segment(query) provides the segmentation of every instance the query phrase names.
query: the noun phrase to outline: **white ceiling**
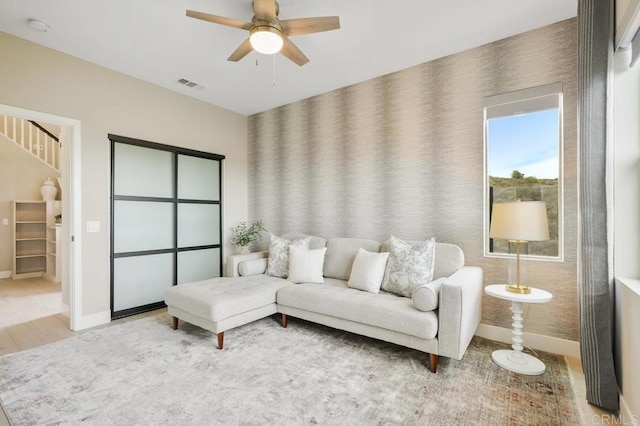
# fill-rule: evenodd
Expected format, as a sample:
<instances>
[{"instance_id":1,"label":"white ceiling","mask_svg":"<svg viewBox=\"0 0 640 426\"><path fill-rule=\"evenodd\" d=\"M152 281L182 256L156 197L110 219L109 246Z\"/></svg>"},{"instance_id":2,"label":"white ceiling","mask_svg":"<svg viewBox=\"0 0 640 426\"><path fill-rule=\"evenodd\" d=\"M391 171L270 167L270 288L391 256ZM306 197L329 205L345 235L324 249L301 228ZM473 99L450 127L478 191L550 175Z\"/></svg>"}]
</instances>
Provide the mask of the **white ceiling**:
<instances>
[{"instance_id":1,"label":"white ceiling","mask_svg":"<svg viewBox=\"0 0 640 426\"><path fill-rule=\"evenodd\" d=\"M250 0L0 0L0 30L186 95L247 115L256 113L369 79L576 16L578 0L280 0L280 19L336 15L340 16L341 30L290 38L311 60L300 68L279 54L274 58L253 52L236 64L225 60L247 36L247 32L185 17L185 10L190 9L249 21L253 15ZM40 34L25 24L30 16L48 23L51 30ZM205 89L190 89L176 83L181 77L204 85Z\"/></svg>"}]
</instances>

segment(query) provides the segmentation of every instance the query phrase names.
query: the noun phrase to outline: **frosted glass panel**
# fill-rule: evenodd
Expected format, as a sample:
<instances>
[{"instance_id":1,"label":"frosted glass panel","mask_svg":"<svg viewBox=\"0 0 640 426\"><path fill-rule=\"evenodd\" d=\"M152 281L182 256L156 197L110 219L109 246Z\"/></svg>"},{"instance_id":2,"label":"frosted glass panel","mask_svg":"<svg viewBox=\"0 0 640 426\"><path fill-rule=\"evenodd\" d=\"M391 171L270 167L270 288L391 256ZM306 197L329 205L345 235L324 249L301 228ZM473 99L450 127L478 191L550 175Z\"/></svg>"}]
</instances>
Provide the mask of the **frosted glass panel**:
<instances>
[{"instance_id":1,"label":"frosted glass panel","mask_svg":"<svg viewBox=\"0 0 640 426\"><path fill-rule=\"evenodd\" d=\"M189 204L183 203L178 205L178 247L190 247L216 244L220 244L220 206L216 204Z\"/></svg>"},{"instance_id":2,"label":"frosted glass panel","mask_svg":"<svg viewBox=\"0 0 640 426\"><path fill-rule=\"evenodd\" d=\"M184 199L205 200L217 201L220 199L219 186L219 171L220 161L184 155L178 155L178 198Z\"/></svg>"},{"instance_id":3,"label":"frosted glass panel","mask_svg":"<svg viewBox=\"0 0 640 426\"><path fill-rule=\"evenodd\" d=\"M173 234L173 214L174 204L167 202L153 202L123 201L119 200L114 202L114 252L118 253L135 251L152 250L172 248L174 243Z\"/></svg>"},{"instance_id":4,"label":"frosted glass panel","mask_svg":"<svg viewBox=\"0 0 640 426\"><path fill-rule=\"evenodd\" d=\"M160 197L170 198L174 196L173 187L173 153L165 151L120 143L114 143L114 195L121 195Z\"/></svg>"},{"instance_id":5,"label":"frosted glass panel","mask_svg":"<svg viewBox=\"0 0 640 426\"><path fill-rule=\"evenodd\" d=\"M180 252L178 254L178 284L199 281L220 276L220 249L210 249Z\"/></svg>"},{"instance_id":6,"label":"frosted glass panel","mask_svg":"<svg viewBox=\"0 0 640 426\"><path fill-rule=\"evenodd\" d=\"M114 259L114 311L118 311L158 302L163 301L164 292L173 285L174 261L174 253L156 255L140 256Z\"/></svg>"}]
</instances>

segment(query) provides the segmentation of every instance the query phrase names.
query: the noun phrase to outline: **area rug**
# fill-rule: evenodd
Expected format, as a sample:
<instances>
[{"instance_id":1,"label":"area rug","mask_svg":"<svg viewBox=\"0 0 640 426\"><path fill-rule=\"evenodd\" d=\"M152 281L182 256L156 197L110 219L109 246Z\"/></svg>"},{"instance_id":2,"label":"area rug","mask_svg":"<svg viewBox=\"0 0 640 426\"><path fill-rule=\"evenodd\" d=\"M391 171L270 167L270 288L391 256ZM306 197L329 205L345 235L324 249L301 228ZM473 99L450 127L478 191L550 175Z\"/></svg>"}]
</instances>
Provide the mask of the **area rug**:
<instances>
[{"instance_id":1,"label":"area rug","mask_svg":"<svg viewBox=\"0 0 640 426\"><path fill-rule=\"evenodd\" d=\"M474 339L462 361L441 358L436 375L425 367L429 356L417 351L291 318L287 330L281 327L274 316L228 331L225 335L225 350L218 350L212 333L182 322L178 331L172 330L168 314L159 315L83 333L62 341L0 358L0 399L14 425L68 424L111 425L159 425L259 424L282 425L327 424L512 425L551 425L580 423L567 367L563 359L546 353L538 354L548 367L542 376L525 376L509 372L492 363L490 353L498 347L496 343L479 338Z\"/></svg>"}]
</instances>

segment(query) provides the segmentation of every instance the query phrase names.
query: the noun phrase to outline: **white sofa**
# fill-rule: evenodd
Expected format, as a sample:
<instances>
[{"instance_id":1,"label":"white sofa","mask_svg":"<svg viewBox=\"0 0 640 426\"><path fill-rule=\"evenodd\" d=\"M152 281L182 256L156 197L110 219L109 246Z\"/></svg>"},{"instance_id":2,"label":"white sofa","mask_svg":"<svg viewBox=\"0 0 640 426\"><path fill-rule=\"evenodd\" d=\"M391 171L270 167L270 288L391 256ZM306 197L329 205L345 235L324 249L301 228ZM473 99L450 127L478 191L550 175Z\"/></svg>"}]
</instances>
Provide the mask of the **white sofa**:
<instances>
[{"instance_id":1,"label":"white sofa","mask_svg":"<svg viewBox=\"0 0 640 426\"><path fill-rule=\"evenodd\" d=\"M351 238L336 238L327 240L312 236L310 249L327 246L323 270L324 284L294 284L282 279L262 275L267 267L268 251L227 257L226 276L231 277L239 284L247 280L263 279L272 286L279 280L270 312L275 309L283 315L283 326L287 327L287 316L299 318L423 351L430 354L430 370L435 373L439 355L461 360L481 320L483 285L482 269L477 267L464 266L464 256L459 246L436 242L434 278L439 285L433 288L437 308L427 312L418 310L412 299L381 291L376 294L351 288L346 284L359 247L371 252L388 251L384 245L376 241ZM304 238L304 234L284 234L285 239Z\"/></svg>"}]
</instances>

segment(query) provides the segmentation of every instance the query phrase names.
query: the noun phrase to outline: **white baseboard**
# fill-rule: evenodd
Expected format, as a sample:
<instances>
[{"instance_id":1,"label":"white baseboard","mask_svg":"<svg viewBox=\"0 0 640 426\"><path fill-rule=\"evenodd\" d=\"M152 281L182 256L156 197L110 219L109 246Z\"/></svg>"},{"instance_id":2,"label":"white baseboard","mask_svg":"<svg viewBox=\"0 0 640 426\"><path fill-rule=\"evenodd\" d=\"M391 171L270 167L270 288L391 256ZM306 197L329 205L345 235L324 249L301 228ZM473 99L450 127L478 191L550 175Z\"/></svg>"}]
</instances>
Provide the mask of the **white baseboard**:
<instances>
[{"instance_id":1,"label":"white baseboard","mask_svg":"<svg viewBox=\"0 0 640 426\"><path fill-rule=\"evenodd\" d=\"M11 271L0 271L0 279L10 278L11 274Z\"/></svg>"},{"instance_id":2,"label":"white baseboard","mask_svg":"<svg viewBox=\"0 0 640 426\"><path fill-rule=\"evenodd\" d=\"M108 310L92 314L86 315L81 316L75 319L75 326L72 331L77 331L101 325L109 323L111 320L111 312Z\"/></svg>"},{"instance_id":3,"label":"white baseboard","mask_svg":"<svg viewBox=\"0 0 640 426\"><path fill-rule=\"evenodd\" d=\"M567 356L580 359L580 349L579 342L573 341L547 336L524 332L524 346L559 355ZM510 329L484 324L480 324L476 332L477 336L496 341L507 343L512 343L512 330Z\"/></svg>"}]
</instances>

